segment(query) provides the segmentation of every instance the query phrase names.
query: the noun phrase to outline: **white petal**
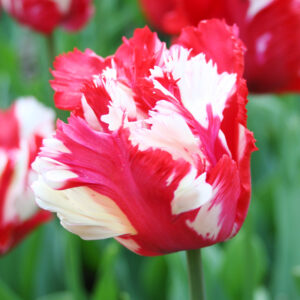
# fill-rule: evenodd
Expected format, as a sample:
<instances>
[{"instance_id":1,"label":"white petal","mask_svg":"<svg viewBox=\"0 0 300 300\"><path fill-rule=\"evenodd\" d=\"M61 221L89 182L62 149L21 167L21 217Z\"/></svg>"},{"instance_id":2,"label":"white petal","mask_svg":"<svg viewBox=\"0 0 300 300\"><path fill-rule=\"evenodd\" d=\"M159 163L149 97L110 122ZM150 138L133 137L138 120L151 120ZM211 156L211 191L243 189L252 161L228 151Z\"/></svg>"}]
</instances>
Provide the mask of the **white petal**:
<instances>
[{"instance_id":1,"label":"white petal","mask_svg":"<svg viewBox=\"0 0 300 300\"><path fill-rule=\"evenodd\" d=\"M194 230L200 235L206 238L212 239L212 240L216 239L221 229L221 225L219 221L222 210L222 203L220 203L211 207L211 203L209 202L208 202L200 208L198 213L194 221L187 220L187 225Z\"/></svg>"},{"instance_id":2,"label":"white petal","mask_svg":"<svg viewBox=\"0 0 300 300\"><path fill-rule=\"evenodd\" d=\"M127 234L136 234L135 230L124 213L120 209L113 200L86 187L73 188L59 191L52 189L45 183L41 176L38 181L34 182L32 187L35 193L38 205L43 208L57 213L62 225L68 230L78 235L84 239L102 239Z\"/></svg>"},{"instance_id":3,"label":"white petal","mask_svg":"<svg viewBox=\"0 0 300 300\"><path fill-rule=\"evenodd\" d=\"M72 0L52 0L57 6L61 14L67 14L70 8Z\"/></svg>"},{"instance_id":4,"label":"white petal","mask_svg":"<svg viewBox=\"0 0 300 300\"><path fill-rule=\"evenodd\" d=\"M137 118L137 111L136 104L134 100L134 95L132 90L127 87L123 84L115 80L110 77L104 77L103 83L107 92L110 96L111 100L109 107L109 114L101 116L101 120L109 125L109 129L113 131L118 129L122 124L125 120L126 122L128 118L133 118L133 119ZM105 74L108 74L109 76L113 76L107 69Z\"/></svg>"},{"instance_id":5,"label":"white petal","mask_svg":"<svg viewBox=\"0 0 300 300\"><path fill-rule=\"evenodd\" d=\"M134 240L127 238L126 239L121 237L116 237L115 239L121 244L125 247L132 251L132 252L136 252L139 251L140 247Z\"/></svg>"},{"instance_id":6,"label":"white petal","mask_svg":"<svg viewBox=\"0 0 300 300\"><path fill-rule=\"evenodd\" d=\"M130 140L134 146L138 145L139 150L143 151L149 148L160 149L169 152L175 160L181 158L192 164L196 164L199 157L204 157L200 149L200 142L199 138L195 137L184 119L177 111L172 103L165 101L158 101L153 111L150 112L150 119L146 120L146 125L151 126L149 129L141 126L131 127L130 130Z\"/></svg>"},{"instance_id":7,"label":"white petal","mask_svg":"<svg viewBox=\"0 0 300 300\"><path fill-rule=\"evenodd\" d=\"M1 179L2 174L4 170L4 169L6 166L8 159L7 155L5 151L2 151L2 149L0 149L0 181Z\"/></svg>"},{"instance_id":8,"label":"white petal","mask_svg":"<svg viewBox=\"0 0 300 300\"><path fill-rule=\"evenodd\" d=\"M206 182L206 173L201 174L197 179L197 170L193 168L180 182L176 190L175 189L174 197L171 203L172 210L172 214L176 215L185 212L198 208L202 206L206 203L210 201L213 197L212 186Z\"/></svg>"},{"instance_id":9,"label":"white petal","mask_svg":"<svg viewBox=\"0 0 300 300\"><path fill-rule=\"evenodd\" d=\"M226 72L219 74L217 70L217 65L211 61L207 62L203 53L201 53L196 56L189 58L190 51L177 45L173 45L170 50L170 55L167 59L166 64L166 71L171 72L175 80L179 80L177 84L179 88L183 104L192 114L199 123L206 128L208 127L207 106L210 105L214 116L218 116L222 122L223 114L228 98L235 92L236 74L229 74Z\"/></svg>"},{"instance_id":10,"label":"white petal","mask_svg":"<svg viewBox=\"0 0 300 300\"><path fill-rule=\"evenodd\" d=\"M262 10L270 4L274 0L250 0L249 6L248 8L247 15L248 19L251 19Z\"/></svg>"},{"instance_id":11,"label":"white petal","mask_svg":"<svg viewBox=\"0 0 300 300\"><path fill-rule=\"evenodd\" d=\"M51 134L54 129L53 127L54 121L54 113L51 109L47 108L38 102L35 98L31 97L27 97L25 98L19 98L16 102L16 115L19 122L20 122L21 138L28 140L33 134L38 134L45 137Z\"/></svg>"},{"instance_id":12,"label":"white petal","mask_svg":"<svg viewBox=\"0 0 300 300\"><path fill-rule=\"evenodd\" d=\"M81 99L82 106L85 119L90 126L94 129L99 131L103 131L102 130L101 124L100 124L98 119L90 105L88 104L86 99L84 95L83 95Z\"/></svg>"},{"instance_id":13,"label":"white petal","mask_svg":"<svg viewBox=\"0 0 300 300\"><path fill-rule=\"evenodd\" d=\"M63 144L63 142L57 139L52 137L53 138L47 138L43 139L43 145L46 149L47 147L47 152L52 154L67 153L71 153L69 149Z\"/></svg>"},{"instance_id":14,"label":"white petal","mask_svg":"<svg viewBox=\"0 0 300 300\"><path fill-rule=\"evenodd\" d=\"M33 193L27 185L27 180L33 175L31 171L28 170L29 150L28 144L24 141L22 141L19 149L11 153L11 157L14 161L14 166L12 178L9 183L5 198L4 207L3 220L4 224L9 222L17 217L23 220L27 219L35 213L37 209L34 199Z\"/></svg>"}]
</instances>

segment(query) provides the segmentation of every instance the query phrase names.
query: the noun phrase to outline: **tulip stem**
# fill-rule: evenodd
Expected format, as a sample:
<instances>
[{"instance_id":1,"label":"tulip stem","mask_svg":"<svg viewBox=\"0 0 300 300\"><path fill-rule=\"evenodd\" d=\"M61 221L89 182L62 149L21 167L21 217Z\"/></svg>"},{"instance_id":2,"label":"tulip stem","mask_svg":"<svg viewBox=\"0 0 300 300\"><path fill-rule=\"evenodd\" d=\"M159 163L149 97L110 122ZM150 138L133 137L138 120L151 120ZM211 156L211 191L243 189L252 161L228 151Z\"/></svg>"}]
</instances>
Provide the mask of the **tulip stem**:
<instances>
[{"instance_id":1,"label":"tulip stem","mask_svg":"<svg viewBox=\"0 0 300 300\"><path fill-rule=\"evenodd\" d=\"M206 299L205 294L203 268L201 256L201 252L200 248L195 250L190 250L186 252L187 256L188 273L189 277L190 300L204 300Z\"/></svg>"},{"instance_id":2,"label":"tulip stem","mask_svg":"<svg viewBox=\"0 0 300 300\"><path fill-rule=\"evenodd\" d=\"M46 40L47 40L47 44L49 59L49 63L51 67L52 65L56 55L54 54L56 53L55 49L55 45L54 36L52 32L51 34L47 35Z\"/></svg>"}]
</instances>

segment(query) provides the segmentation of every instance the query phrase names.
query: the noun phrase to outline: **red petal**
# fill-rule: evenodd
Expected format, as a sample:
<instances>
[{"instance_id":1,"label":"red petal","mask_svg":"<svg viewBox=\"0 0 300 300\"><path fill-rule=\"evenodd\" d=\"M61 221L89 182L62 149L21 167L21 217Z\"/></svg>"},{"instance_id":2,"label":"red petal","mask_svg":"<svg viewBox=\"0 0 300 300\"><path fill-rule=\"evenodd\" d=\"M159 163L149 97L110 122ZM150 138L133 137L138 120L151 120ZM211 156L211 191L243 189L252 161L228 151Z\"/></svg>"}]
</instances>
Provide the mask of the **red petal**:
<instances>
[{"instance_id":1,"label":"red petal","mask_svg":"<svg viewBox=\"0 0 300 300\"><path fill-rule=\"evenodd\" d=\"M255 145L255 140L252 133L246 128L240 125L239 131L238 152L238 156L237 165L239 170L239 174L241 182L241 192L239 197L237 209L236 214L235 227L233 231L231 236L234 236L238 232L242 225L245 219L247 214L250 201L251 189L251 184L250 163L251 153L257 149Z\"/></svg>"},{"instance_id":2,"label":"red petal","mask_svg":"<svg viewBox=\"0 0 300 300\"><path fill-rule=\"evenodd\" d=\"M5 130L0 130L0 143L1 147L8 149L14 148L18 148L19 146L19 124L15 114L15 108L13 105L11 108L5 111L0 111L0 124L4 124Z\"/></svg>"},{"instance_id":3,"label":"red petal","mask_svg":"<svg viewBox=\"0 0 300 300\"><path fill-rule=\"evenodd\" d=\"M88 22L91 17L93 13L93 8L92 1L90 0L72 0L71 6L67 16L65 16L62 25L64 28L70 31L75 31L80 29Z\"/></svg>"},{"instance_id":4,"label":"red petal","mask_svg":"<svg viewBox=\"0 0 300 300\"><path fill-rule=\"evenodd\" d=\"M190 21L195 25L200 21L198 20L216 18L221 18L225 8L225 5L226 1L222 0L213 0L215 1L207 0L200 0L202 1L194 0L182 0L183 4L184 7L188 15Z\"/></svg>"},{"instance_id":5,"label":"red petal","mask_svg":"<svg viewBox=\"0 0 300 300\"><path fill-rule=\"evenodd\" d=\"M166 49L166 45L159 40L156 33L151 32L148 27L146 27L142 29L136 29L132 38L128 40L125 38L123 39L123 43L118 49L114 57L118 70L118 76L120 80L124 80L129 86L134 87L137 78L141 77L150 76L150 69L157 65L160 65L162 58L163 51Z\"/></svg>"},{"instance_id":6,"label":"red petal","mask_svg":"<svg viewBox=\"0 0 300 300\"><path fill-rule=\"evenodd\" d=\"M23 222L17 221L9 223L4 226L0 226L0 256L6 253L16 246L19 243L30 233L37 227L44 223L49 221L52 219L52 215L49 211L39 210L36 214L29 219Z\"/></svg>"},{"instance_id":7,"label":"red petal","mask_svg":"<svg viewBox=\"0 0 300 300\"><path fill-rule=\"evenodd\" d=\"M237 207L239 204L239 199L241 192L241 181L236 163L232 159L225 155L218 161L218 162L208 175L207 181L213 185L215 191L217 191L216 195L214 199L210 204L210 209L212 209L216 206L221 205L221 211L218 223L220 230L216 239L218 241L223 241L229 238L235 225L236 213ZM250 195L248 197L248 204L250 200Z\"/></svg>"},{"instance_id":8,"label":"red petal","mask_svg":"<svg viewBox=\"0 0 300 300\"><path fill-rule=\"evenodd\" d=\"M183 46L189 49L192 49L192 54L195 55L199 53L205 53L207 61L208 60L212 59L213 62L217 64L219 73L226 72L231 73L235 73L242 77L244 69L243 57L245 49L240 39L238 39L237 34L238 30L235 26L231 27L226 25L224 21L216 20L210 20L209 22L203 21L198 24L198 27L187 27L182 30L181 34L175 43Z\"/></svg>"},{"instance_id":9,"label":"red petal","mask_svg":"<svg viewBox=\"0 0 300 300\"><path fill-rule=\"evenodd\" d=\"M52 72L54 79L50 83L55 92L54 98L56 106L61 109L68 110L76 110L81 109L81 100L82 94L81 90L86 82L93 79L93 75L101 74L102 70L109 64L104 59L98 56L92 51L88 49L84 52L74 49L74 51L58 56L54 62L54 69Z\"/></svg>"},{"instance_id":10,"label":"red petal","mask_svg":"<svg viewBox=\"0 0 300 300\"><path fill-rule=\"evenodd\" d=\"M146 16L156 28L162 30L164 26L163 25L163 16L167 13L173 10L176 6L176 0L166 0L162 1L158 0L141 0L140 2L142 6L144 12Z\"/></svg>"},{"instance_id":11,"label":"red petal","mask_svg":"<svg viewBox=\"0 0 300 300\"><path fill-rule=\"evenodd\" d=\"M0 175L1 175L0 179L0 225L2 225L4 217L4 210L6 197L10 183L13 177L14 173L14 166L13 162L9 157L8 160L3 167L3 169Z\"/></svg>"},{"instance_id":12,"label":"red petal","mask_svg":"<svg viewBox=\"0 0 300 300\"><path fill-rule=\"evenodd\" d=\"M51 213L44 211L40 211L34 202L34 196L32 192L29 188L29 183L34 175L30 166L32 161L36 158L37 152L43 138L53 130L53 123L54 115L52 111L44 107L35 100L31 98L20 98L8 111L0 111L0 122L7 129L0 134L0 255L6 253L19 242L32 230L40 224L50 219Z\"/></svg>"},{"instance_id":13,"label":"red petal","mask_svg":"<svg viewBox=\"0 0 300 300\"><path fill-rule=\"evenodd\" d=\"M4 10L5 9L22 24L26 25L35 30L45 34L50 34L55 28L59 23L61 19L61 14L58 9L56 4L50 0L39 1L41 0L25 0L21 1L22 9L19 9L20 4L20 0L9 0L10 3L8 7L4 6Z\"/></svg>"},{"instance_id":14,"label":"red petal","mask_svg":"<svg viewBox=\"0 0 300 300\"><path fill-rule=\"evenodd\" d=\"M247 88L242 78L243 66L243 45L235 34L235 29L218 20L201 22L198 27L185 29L177 42L192 50L192 55L204 52L207 60L212 60L215 64L205 62L203 54L189 60L190 52L179 45L164 53L165 45L147 28L137 30L133 38L125 41L111 60L112 71L103 72L105 62L100 58L102 69L87 65L87 74L82 76L80 69L88 55L80 53L84 58L73 70L74 62L67 66L57 87L62 89L61 94L76 92L78 100L74 105L69 95L69 109L75 111L69 119L69 125L59 121L55 138L46 141L36 165L48 190L55 189L64 191L51 191L57 193L76 192L76 188L92 189L94 197L86 197L92 205L81 202L81 197L72 202L72 197L61 197L61 201L51 201L53 193L44 193L40 181L40 205L56 211L71 231L81 226L79 234L86 239L84 227L89 227L89 238L98 237L97 222L86 224L78 216L86 204L86 210L102 206L94 199L101 199L115 205L122 216L126 215L128 223L133 230L113 231L111 223L106 222L107 236L117 237L119 241L133 251L143 255L157 255L182 250L204 247L228 239L238 231L246 215L250 197L250 154L255 149L253 136L246 129L246 116ZM160 148L151 143L143 148L139 142L147 140L146 132L156 129L158 137L163 139L161 127L155 127L154 117L160 110L150 111L160 99L166 103L161 108L165 114L170 102L177 108L170 115L172 119L177 109L191 136L192 146L190 151L189 144L182 151L191 154L186 161L179 155L174 157L171 147L177 148L171 143ZM117 112L119 124L108 131L102 124L103 132L93 125L107 112L114 90L105 89L105 75L113 77L111 83L117 83L130 94L130 101L143 111L132 115L122 123L122 113L127 113L126 108ZM194 113L198 97L210 84L205 77L210 70L214 70L214 82L221 92L216 94L215 101L222 99L220 106L212 109L215 103L211 100L207 102L201 116ZM81 95L85 96L82 102L90 106L95 115L90 113L91 122L78 116L76 110L81 109ZM190 206L186 204L186 198L178 195L188 189L202 189L202 183L204 187L203 200L197 192L187 197ZM203 74L189 72L197 63L204 68ZM190 88L199 86L199 80L191 81L199 76L204 83L199 90ZM140 140L131 138L134 129L142 136ZM91 82L94 75L104 75L96 82ZM78 211L73 203L80 203L82 209ZM111 222L108 212L102 217ZM226 72L231 74L222 74L222 81L217 73ZM174 57L164 57L173 51ZM162 117L161 124L167 124L166 119ZM61 203L63 207L60 211L56 209ZM213 84L209 90L216 91ZM183 67L189 61L188 69ZM131 100L134 94L136 104ZM207 95L204 100L213 98ZM199 159L193 159L199 153ZM194 137L198 139L193 145ZM179 72L174 66L179 66Z\"/></svg>"},{"instance_id":15,"label":"red petal","mask_svg":"<svg viewBox=\"0 0 300 300\"><path fill-rule=\"evenodd\" d=\"M242 37L247 45L248 51L246 57L246 71L245 75L248 80L249 89L254 92L295 91L300 91L300 5L297 1L289 0L283 1L274 1L256 15L245 27L242 33Z\"/></svg>"},{"instance_id":16,"label":"red petal","mask_svg":"<svg viewBox=\"0 0 300 300\"><path fill-rule=\"evenodd\" d=\"M112 199L125 214L138 234L121 237L120 242L126 246L126 242L134 241L138 247L133 248L135 252L144 255L157 255L187 249L193 249L210 245L228 238L237 227L242 213L246 214L245 203L249 203L249 193L239 198L241 188L238 167L228 156L224 156L210 172L208 182L212 184L217 192L216 197L204 207L175 216L171 213L171 203L174 196L174 192L182 178L188 174L191 165L181 160L174 161L167 152L156 150L139 151L128 142L126 131L121 130L110 134L98 132L90 129L84 120L73 115L69 120L69 124L59 123L57 134L56 138L62 141L68 152L53 155L52 158L67 166L67 168L78 176L65 183L64 188L71 188L77 186L87 186L95 191ZM206 235L201 235L189 225L193 223L201 209L212 210L213 215L215 206L218 206L214 220L200 218L201 224L210 230ZM249 152L245 151L243 162L249 162ZM45 148L40 156L50 156ZM237 206L240 215L236 217ZM171 183L167 184L170 177L172 179ZM218 232L214 235L215 228ZM237 203L241 199L243 203Z\"/></svg>"}]
</instances>

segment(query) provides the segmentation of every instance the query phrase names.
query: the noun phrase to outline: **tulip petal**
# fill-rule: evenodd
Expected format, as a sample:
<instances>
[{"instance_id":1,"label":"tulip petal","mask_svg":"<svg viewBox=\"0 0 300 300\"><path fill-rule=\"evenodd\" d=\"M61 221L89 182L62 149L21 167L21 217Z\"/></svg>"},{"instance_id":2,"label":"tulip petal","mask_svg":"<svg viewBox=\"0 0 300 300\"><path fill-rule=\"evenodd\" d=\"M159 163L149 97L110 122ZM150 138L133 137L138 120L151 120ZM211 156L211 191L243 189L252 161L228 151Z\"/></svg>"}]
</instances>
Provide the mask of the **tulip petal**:
<instances>
[{"instance_id":1,"label":"tulip petal","mask_svg":"<svg viewBox=\"0 0 300 300\"><path fill-rule=\"evenodd\" d=\"M217 70L217 65L210 61L206 62L205 54L201 53L189 59L189 51L186 49L175 45L171 47L170 54L167 59L166 65L166 69L171 73L179 88L182 104L195 118L203 127L207 128L208 126L207 110L206 109L209 104L211 106L213 116L217 116L222 122L223 116L223 111L226 105L226 100L235 92L236 74L228 74L226 71L220 74Z\"/></svg>"},{"instance_id":2,"label":"tulip petal","mask_svg":"<svg viewBox=\"0 0 300 300\"><path fill-rule=\"evenodd\" d=\"M70 110L81 110L81 100L82 94L81 90L84 86L85 82L92 80L94 76L100 74L107 65L107 63L104 59L97 55L92 50L86 50L84 53L74 48L74 51L58 56L54 62L54 70L51 72L55 79L50 82L55 92L54 98L56 106L61 109Z\"/></svg>"},{"instance_id":3,"label":"tulip petal","mask_svg":"<svg viewBox=\"0 0 300 300\"><path fill-rule=\"evenodd\" d=\"M45 34L51 34L56 27L62 24L66 30L72 31L81 29L84 26L91 16L93 12L92 0L17 0L2 0L3 8L20 23L25 25L38 32Z\"/></svg>"},{"instance_id":4,"label":"tulip petal","mask_svg":"<svg viewBox=\"0 0 300 300\"><path fill-rule=\"evenodd\" d=\"M197 27L187 27L183 29L179 37L175 40L175 44L181 45L188 49L191 49L193 55L196 55L200 53L204 53L207 61L211 60L216 64L219 73L227 72L230 73L236 73L240 77L242 76L244 69L244 63L243 56L246 49L240 39L238 39L238 28L235 26L231 27L226 25L224 21L214 19L214 20L210 22L204 21L200 22Z\"/></svg>"},{"instance_id":5,"label":"tulip petal","mask_svg":"<svg viewBox=\"0 0 300 300\"><path fill-rule=\"evenodd\" d=\"M142 255L158 255L176 251L205 247L225 240L236 234L245 218L250 198L250 154L255 149L253 136L246 128L247 86L242 78L243 68L243 45L236 35L236 28L229 27L223 21L214 20L200 23L197 28L187 28L170 50L147 28L135 30L133 38L125 40L114 56L105 61L100 58L100 67L90 66L87 58L86 74L81 75L78 63L70 60L58 81L58 86L66 97L63 106L72 111L68 124L58 121L56 134L46 141L33 167L41 176L35 187L41 206L57 213L64 227L86 239L113 237L131 250ZM87 53L80 53L84 58L80 63L85 64ZM76 102L71 96L73 91L77 94ZM61 62L68 60L66 55Z\"/></svg>"},{"instance_id":6,"label":"tulip petal","mask_svg":"<svg viewBox=\"0 0 300 300\"><path fill-rule=\"evenodd\" d=\"M246 71L245 75L249 83L249 89L255 92L284 92L289 91L296 92L300 92L300 5L299 1L289 0L284 1L273 1L262 9L249 21L244 25L244 32L243 37L248 49L246 59Z\"/></svg>"},{"instance_id":7,"label":"tulip petal","mask_svg":"<svg viewBox=\"0 0 300 300\"><path fill-rule=\"evenodd\" d=\"M214 196L212 200L204 204L199 210L194 220L188 220L186 224L200 235L208 239L215 240L226 240L231 234L234 224L236 213L237 201L240 194L240 182L238 170L235 162L234 162L227 156L223 156L209 175L208 182L212 185Z\"/></svg>"},{"instance_id":8,"label":"tulip petal","mask_svg":"<svg viewBox=\"0 0 300 300\"><path fill-rule=\"evenodd\" d=\"M70 231L79 235L84 239L100 239L117 236L125 234L135 234L136 232L124 214L110 198L95 192L89 188L85 187L72 188L59 191L53 189L48 186L40 176L40 179L34 183L32 187L36 195L38 204L43 208L57 213L62 225L63 226Z\"/></svg>"},{"instance_id":9,"label":"tulip petal","mask_svg":"<svg viewBox=\"0 0 300 300\"><path fill-rule=\"evenodd\" d=\"M76 31L81 29L89 20L92 16L94 11L92 4L92 0L70 0L70 6L64 19L62 23L62 25L66 30L71 31ZM56 1L61 3L61 0Z\"/></svg>"},{"instance_id":10,"label":"tulip petal","mask_svg":"<svg viewBox=\"0 0 300 300\"><path fill-rule=\"evenodd\" d=\"M35 180L37 176L31 168L32 161L36 158L42 138L50 134L53 129L54 113L49 109L44 107L31 97L18 99L10 109L4 112L0 111L0 122L4 126L8 134L14 134L10 137L0 134L0 255L4 254L18 243L37 226L51 219L51 213L44 211L40 211L34 200L34 195L30 187L31 183Z\"/></svg>"}]
</instances>

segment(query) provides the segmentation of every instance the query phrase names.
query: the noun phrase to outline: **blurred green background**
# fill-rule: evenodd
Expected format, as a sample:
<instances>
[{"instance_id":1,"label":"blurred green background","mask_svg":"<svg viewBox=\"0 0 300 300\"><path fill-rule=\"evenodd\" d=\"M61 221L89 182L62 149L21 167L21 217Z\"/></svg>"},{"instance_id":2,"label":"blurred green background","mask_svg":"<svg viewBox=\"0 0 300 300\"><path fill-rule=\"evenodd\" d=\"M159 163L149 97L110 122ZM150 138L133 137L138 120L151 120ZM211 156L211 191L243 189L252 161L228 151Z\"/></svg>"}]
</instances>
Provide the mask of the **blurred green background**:
<instances>
[{"instance_id":1,"label":"blurred green background","mask_svg":"<svg viewBox=\"0 0 300 300\"><path fill-rule=\"evenodd\" d=\"M293 300L300 299L300 99L299 95L268 95L260 96L250 95L248 107L248 125L255 135L260 151L253 153L252 164L253 191L250 211L245 224L240 233L233 240L203 250L206 288L209 300L272 300ZM64 230L56 220L43 226L33 233L19 246L0 260L0 300L16 299L61 300L99 299L104 300L182 300L187 299L188 291L186 266L184 253L152 258L140 257L130 252L113 240L86 242ZM33 95L48 106L53 106L53 93L48 83L51 77L48 71L50 63L44 37L19 26L3 12L0 17L0 108L9 107L12 100L20 96ZM55 33L56 54L69 51L76 47L82 50L89 47L102 56L113 54L121 42L122 36L130 37L135 27L141 27L146 24L136 0L98 0L94 17L86 28L79 33L69 34L58 29ZM58 117L65 119L68 114L58 111ZM0 130L6 130L2 124Z\"/></svg>"}]
</instances>

